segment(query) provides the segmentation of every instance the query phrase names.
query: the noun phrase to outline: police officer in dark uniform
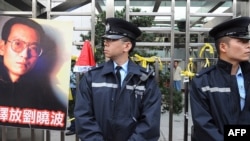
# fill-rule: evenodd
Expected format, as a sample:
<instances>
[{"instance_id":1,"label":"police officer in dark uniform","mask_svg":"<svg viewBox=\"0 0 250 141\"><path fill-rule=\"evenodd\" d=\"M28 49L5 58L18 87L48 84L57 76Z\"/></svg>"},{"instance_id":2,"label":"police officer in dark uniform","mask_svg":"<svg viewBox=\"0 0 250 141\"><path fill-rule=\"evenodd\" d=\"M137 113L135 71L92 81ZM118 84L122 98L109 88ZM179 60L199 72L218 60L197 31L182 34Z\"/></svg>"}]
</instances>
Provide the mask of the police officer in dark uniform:
<instances>
[{"instance_id":1,"label":"police officer in dark uniform","mask_svg":"<svg viewBox=\"0 0 250 141\"><path fill-rule=\"evenodd\" d=\"M215 45L219 56L217 64L201 71L197 75L192 81L190 95L190 100L192 117L194 128L194 136L196 141L224 141L224 125L243 124L250 124L250 67L249 63L250 49L250 38L249 31L250 17L238 17L240 18L235 18L215 26L209 33L215 40Z\"/></svg>"},{"instance_id":2,"label":"police officer in dark uniform","mask_svg":"<svg viewBox=\"0 0 250 141\"><path fill-rule=\"evenodd\" d=\"M81 80L77 91L75 107L76 131L78 136L81 140L98 141L157 141L160 136L160 126L161 104L161 94L152 72L148 72L143 68L133 62L129 59L129 54L135 46L137 37L141 35L140 29L131 23L119 18L108 18L106 21L106 31L103 37L104 41L104 54L109 60L86 73Z\"/></svg>"}]
</instances>

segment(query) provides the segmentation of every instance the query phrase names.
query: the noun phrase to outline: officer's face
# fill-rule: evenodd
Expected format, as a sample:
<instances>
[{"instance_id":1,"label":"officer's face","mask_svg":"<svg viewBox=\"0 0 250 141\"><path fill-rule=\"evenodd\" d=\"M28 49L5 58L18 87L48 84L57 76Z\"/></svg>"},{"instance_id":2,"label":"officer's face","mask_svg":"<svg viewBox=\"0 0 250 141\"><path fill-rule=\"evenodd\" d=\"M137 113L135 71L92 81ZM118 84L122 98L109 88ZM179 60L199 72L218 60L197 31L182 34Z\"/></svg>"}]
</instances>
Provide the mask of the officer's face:
<instances>
[{"instance_id":1,"label":"officer's face","mask_svg":"<svg viewBox=\"0 0 250 141\"><path fill-rule=\"evenodd\" d=\"M38 56L33 52L32 51L36 46L37 43L39 43L39 38L37 32L33 29L25 25L19 24L15 24L11 29L11 31L7 41L5 41L5 45L1 48L1 54L3 57L4 64L8 70L9 75L13 82L18 81L19 77L23 75L29 71L33 68L38 58ZM20 42L24 44L25 44L25 48L22 49L24 50L16 51L18 50L13 50L13 41L17 41L15 40L19 41L14 45L19 45Z\"/></svg>"},{"instance_id":2,"label":"officer's face","mask_svg":"<svg viewBox=\"0 0 250 141\"><path fill-rule=\"evenodd\" d=\"M131 47L131 43L126 41L124 41L121 39L115 39L117 40L111 39L104 39L104 51L105 57L109 58L113 60L117 60L118 58L127 57L128 55L128 51L129 51Z\"/></svg>"},{"instance_id":3,"label":"officer's face","mask_svg":"<svg viewBox=\"0 0 250 141\"><path fill-rule=\"evenodd\" d=\"M232 38L228 41L228 44L224 44L224 47L221 47L226 54L228 60L231 61L239 62L244 61L248 61L250 57L250 44L249 40L244 39L240 39Z\"/></svg>"}]
</instances>

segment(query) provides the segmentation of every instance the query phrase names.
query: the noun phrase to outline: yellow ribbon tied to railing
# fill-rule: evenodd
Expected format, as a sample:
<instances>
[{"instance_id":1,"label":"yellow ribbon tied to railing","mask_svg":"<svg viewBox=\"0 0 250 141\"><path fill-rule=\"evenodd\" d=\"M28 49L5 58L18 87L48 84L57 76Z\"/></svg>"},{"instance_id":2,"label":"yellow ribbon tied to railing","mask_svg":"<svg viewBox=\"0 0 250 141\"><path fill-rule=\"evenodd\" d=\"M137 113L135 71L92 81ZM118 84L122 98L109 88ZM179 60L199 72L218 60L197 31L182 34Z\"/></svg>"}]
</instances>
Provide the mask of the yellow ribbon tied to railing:
<instances>
[{"instance_id":1,"label":"yellow ribbon tied to railing","mask_svg":"<svg viewBox=\"0 0 250 141\"><path fill-rule=\"evenodd\" d=\"M205 58L205 62L204 66L205 68L210 66L210 62L208 58Z\"/></svg>"},{"instance_id":2,"label":"yellow ribbon tied to railing","mask_svg":"<svg viewBox=\"0 0 250 141\"><path fill-rule=\"evenodd\" d=\"M156 60L159 61L160 66L160 70L162 70L162 63L159 57L154 56L150 57L143 57L137 54L135 54L133 60L137 62L140 62L140 65L145 68L147 68L149 62L150 63L154 63Z\"/></svg>"},{"instance_id":3,"label":"yellow ribbon tied to railing","mask_svg":"<svg viewBox=\"0 0 250 141\"><path fill-rule=\"evenodd\" d=\"M191 78L195 76L195 72L194 74L191 70L193 70L193 65L194 67L193 60L192 58L189 58L189 63L187 65L187 70L181 72L181 76L183 76Z\"/></svg>"},{"instance_id":4,"label":"yellow ribbon tied to railing","mask_svg":"<svg viewBox=\"0 0 250 141\"><path fill-rule=\"evenodd\" d=\"M200 58L202 58L202 56L207 48L208 50L209 48L209 53L212 54L214 54L214 49L212 45L208 43L204 43L206 44L201 48L199 55ZM209 67L210 66L210 62L208 58L206 56L205 60L206 58L205 62L204 67Z\"/></svg>"}]
</instances>

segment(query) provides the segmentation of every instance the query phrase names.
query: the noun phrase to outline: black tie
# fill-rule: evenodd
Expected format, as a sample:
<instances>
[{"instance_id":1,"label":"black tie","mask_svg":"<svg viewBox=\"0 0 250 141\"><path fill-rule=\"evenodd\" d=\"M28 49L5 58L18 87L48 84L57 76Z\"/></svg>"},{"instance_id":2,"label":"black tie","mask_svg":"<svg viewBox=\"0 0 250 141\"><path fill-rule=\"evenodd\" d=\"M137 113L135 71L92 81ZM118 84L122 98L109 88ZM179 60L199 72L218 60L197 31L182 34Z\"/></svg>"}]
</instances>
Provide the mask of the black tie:
<instances>
[{"instance_id":1,"label":"black tie","mask_svg":"<svg viewBox=\"0 0 250 141\"><path fill-rule=\"evenodd\" d=\"M116 75L118 79L118 85L120 88L121 84L121 78L120 69L122 69L122 67L121 66L117 66L116 69Z\"/></svg>"}]
</instances>

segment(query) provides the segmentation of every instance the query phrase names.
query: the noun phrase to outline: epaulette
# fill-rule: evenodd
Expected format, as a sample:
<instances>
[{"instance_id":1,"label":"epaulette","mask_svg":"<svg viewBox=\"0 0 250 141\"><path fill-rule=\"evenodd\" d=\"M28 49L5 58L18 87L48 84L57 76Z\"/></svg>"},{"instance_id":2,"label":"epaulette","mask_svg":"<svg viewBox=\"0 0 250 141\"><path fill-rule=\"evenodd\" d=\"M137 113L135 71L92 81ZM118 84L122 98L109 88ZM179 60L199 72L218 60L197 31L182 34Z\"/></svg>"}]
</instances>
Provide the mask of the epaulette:
<instances>
[{"instance_id":1,"label":"epaulette","mask_svg":"<svg viewBox=\"0 0 250 141\"><path fill-rule=\"evenodd\" d=\"M145 70L147 69L140 69L141 73L141 78L140 76L141 81L145 81L150 77L155 75L155 73L153 69L151 69L148 71Z\"/></svg>"},{"instance_id":2,"label":"epaulette","mask_svg":"<svg viewBox=\"0 0 250 141\"><path fill-rule=\"evenodd\" d=\"M203 68L201 71L196 74L196 77L199 77L203 75L208 73L216 68L216 66L214 65L206 68Z\"/></svg>"},{"instance_id":3,"label":"epaulette","mask_svg":"<svg viewBox=\"0 0 250 141\"><path fill-rule=\"evenodd\" d=\"M105 63L102 63L97 66L92 67L89 71L93 71L98 70L103 68L104 64Z\"/></svg>"}]
</instances>

